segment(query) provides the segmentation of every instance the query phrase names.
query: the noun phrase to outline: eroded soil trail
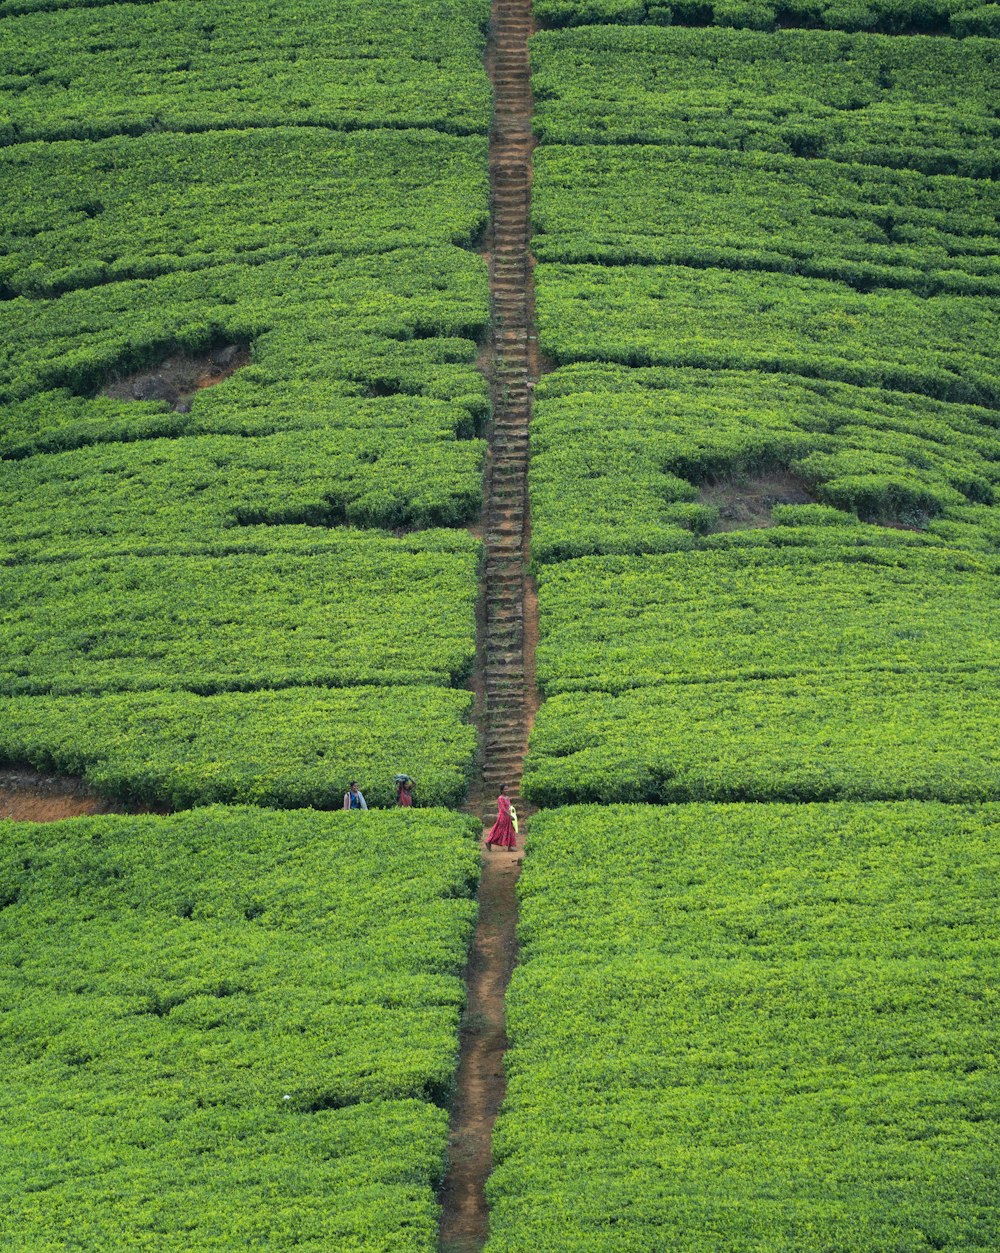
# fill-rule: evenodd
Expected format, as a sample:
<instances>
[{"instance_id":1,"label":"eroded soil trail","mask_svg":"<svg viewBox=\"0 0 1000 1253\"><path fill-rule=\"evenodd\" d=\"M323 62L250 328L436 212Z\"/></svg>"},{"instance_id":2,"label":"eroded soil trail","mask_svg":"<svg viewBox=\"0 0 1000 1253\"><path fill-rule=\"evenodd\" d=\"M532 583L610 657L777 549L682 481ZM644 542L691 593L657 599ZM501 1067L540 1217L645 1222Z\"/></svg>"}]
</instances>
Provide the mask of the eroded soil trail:
<instances>
[{"instance_id":1,"label":"eroded soil trail","mask_svg":"<svg viewBox=\"0 0 1000 1253\"><path fill-rule=\"evenodd\" d=\"M538 374L529 232L533 136L528 41L533 29L530 0L494 0L487 66L494 88L494 118L490 136L491 223L488 241L493 335L487 362L493 405L486 476L483 641L483 778L466 807L487 824L493 820L500 784L506 784L521 817L528 816L518 794L529 732L536 707L534 663L537 622L534 589L527 573L530 539L527 493L528 443L532 385ZM491 1130L505 1090L503 1056L506 1049L504 996L516 956L517 883L522 853L515 851L485 851L479 894L479 916L466 974L468 993L452 1116L449 1171L444 1185L440 1245L443 1253L470 1253L483 1247L489 1228L484 1186L491 1169Z\"/></svg>"}]
</instances>

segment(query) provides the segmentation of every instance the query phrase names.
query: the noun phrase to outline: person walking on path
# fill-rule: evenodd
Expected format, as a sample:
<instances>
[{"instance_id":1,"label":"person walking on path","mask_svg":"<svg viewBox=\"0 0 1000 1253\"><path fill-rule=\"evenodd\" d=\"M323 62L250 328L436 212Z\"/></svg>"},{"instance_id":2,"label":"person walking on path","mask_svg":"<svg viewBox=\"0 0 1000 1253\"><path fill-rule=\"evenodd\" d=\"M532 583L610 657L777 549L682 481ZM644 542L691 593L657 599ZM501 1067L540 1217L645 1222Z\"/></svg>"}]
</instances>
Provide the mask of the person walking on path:
<instances>
[{"instance_id":1,"label":"person walking on path","mask_svg":"<svg viewBox=\"0 0 1000 1253\"><path fill-rule=\"evenodd\" d=\"M498 816L487 837L486 844L487 848L498 846L506 848L517 848L517 838L512 819L512 807L510 799L506 794L506 785L502 785L498 799Z\"/></svg>"},{"instance_id":2,"label":"person walking on path","mask_svg":"<svg viewBox=\"0 0 1000 1253\"><path fill-rule=\"evenodd\" d=\"M400 807L411 807L413 803L413 781L408 777L404 777L397 780L397 805Z\"/></svg>"},{"instance_id":3,"label":"person walking on path","mask_svg":"<svg viewBox=\"0 0 1000 1253\"><path fill-rule=\"evenodd\" d=\"M344 810L361 810L366 811L368 807L364 797L360 790L356 781L352 781L350 785L349 791L344 794L343 806Z\"/></svg>"}]
</instances>

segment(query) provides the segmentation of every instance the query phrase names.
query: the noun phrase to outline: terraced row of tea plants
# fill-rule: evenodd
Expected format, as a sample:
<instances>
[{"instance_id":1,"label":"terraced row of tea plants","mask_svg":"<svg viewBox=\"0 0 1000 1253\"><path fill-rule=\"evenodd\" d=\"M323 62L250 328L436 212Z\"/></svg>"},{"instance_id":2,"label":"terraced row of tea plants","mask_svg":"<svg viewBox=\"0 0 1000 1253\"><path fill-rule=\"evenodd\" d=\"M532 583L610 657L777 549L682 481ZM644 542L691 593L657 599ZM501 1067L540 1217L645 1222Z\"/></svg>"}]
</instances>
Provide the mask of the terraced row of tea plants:
<instances>
[{"instance_id":1,"label":"terraced row of tea plants","mask_svg":"<svg viewBox=\"0 0 1000 1253\"><path fill-rule=\"evenodd\" d=\"M969 0L782 0L775 2L763 0L657 0L536 0L534 10L540 21L554 27L596 23L647 23L660 26L712 22L721 27L773 30L777 27L825 27L836 30L911 33L923 31L956 35L1000 35L1000 19L995 5Z\"/></svg>"},{"instance_id":2,"label":"terraced row of tea plants","mask_svg":"<svg viewBox=\"0 0 1000 1253\"><path fill-rule=\"evenodd\" d=\"M477 746L470 715L480 543L469 531L481 511L487 387L475 364L489 315L486 264L473 250L487 220L489 89L482 58L489 5L483 0L53 3L0 3L0 553L0 762L79 776L116 801L191 811L169 817L104 818L0 831L0 931L9 1026L0 1045L8 1083L0 1148L6 1185L0 1240L24 1247L275 1247L433 1249L464 991L460 979L475 909L477 825L437 807L463 802ZM410 814L326 815L298 808L338 809L353 777L374 809L392 804L396 771L415 777L418 809Z\"/></svg>"},{"instance_id":3,"label":"terraced row of tea plants","mask_svg":"<svg viewBox=\"0 0 1000 1253\"><path fill-rule=\"evenodd\" d=\"M520 894L522 959L508 995L510 1089L496 1130L490 1249L992 1249L1000 1234L993 1198L995 906L988 884L998 865L997 634L1000 557L996 146L1000 41L854 32L861 30L991 35L992 10L942 5L684 6L539 0L544 29L532 39L537 136L533 193L539 342L551 368L535 389L531 475L533 557L539 592L538 682L545 699L531 735L523 793L550 810L533 818Z\"/></svg>"}]
</instances>

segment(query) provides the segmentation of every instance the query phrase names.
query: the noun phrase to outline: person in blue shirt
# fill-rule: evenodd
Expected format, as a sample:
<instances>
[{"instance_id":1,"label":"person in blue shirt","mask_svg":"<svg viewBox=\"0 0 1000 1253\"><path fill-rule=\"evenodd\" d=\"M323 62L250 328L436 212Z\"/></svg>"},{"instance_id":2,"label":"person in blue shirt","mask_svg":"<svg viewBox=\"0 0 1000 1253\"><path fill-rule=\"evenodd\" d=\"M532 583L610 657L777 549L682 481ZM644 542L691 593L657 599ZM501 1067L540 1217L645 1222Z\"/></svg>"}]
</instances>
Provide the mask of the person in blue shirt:
<instances>
[{"instance_id":1,"label":"person in blue shirt","mask_svg":"<svg viewBox=\"0 0 1000 1253\"><path fill-rule=\"evenodd\" d=\"M350 785L349 791L344 794L343 808L346 810L367 810L368 807L364 797L360 790L356 781L352 781Z\"/></svg>"}]
</instances>

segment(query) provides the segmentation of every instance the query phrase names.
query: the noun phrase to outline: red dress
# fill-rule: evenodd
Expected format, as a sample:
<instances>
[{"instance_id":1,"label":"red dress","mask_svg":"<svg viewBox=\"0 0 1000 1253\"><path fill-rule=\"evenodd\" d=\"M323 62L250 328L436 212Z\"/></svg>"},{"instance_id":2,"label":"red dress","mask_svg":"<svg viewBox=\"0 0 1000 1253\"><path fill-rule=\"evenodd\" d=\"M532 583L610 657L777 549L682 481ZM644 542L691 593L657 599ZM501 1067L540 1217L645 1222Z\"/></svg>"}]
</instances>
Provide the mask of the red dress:
<instances>
[{"instance_id":1,"label":"red dress","mask_svg":"<svg viewBox=\"0 0 1000 1253\"><path fill-rule=\"evenodd\" d=\"M498 799L498 818L488 834L486 842L488 846L497 845L509 848L516 848L516 834L513 827L510 815L511 807L511 799L505 795L501 794Z\"/></svg>"}]
</instances>

